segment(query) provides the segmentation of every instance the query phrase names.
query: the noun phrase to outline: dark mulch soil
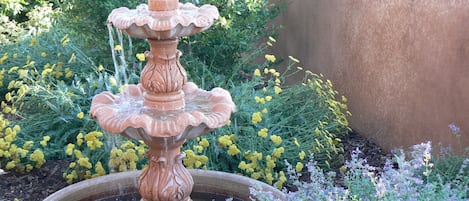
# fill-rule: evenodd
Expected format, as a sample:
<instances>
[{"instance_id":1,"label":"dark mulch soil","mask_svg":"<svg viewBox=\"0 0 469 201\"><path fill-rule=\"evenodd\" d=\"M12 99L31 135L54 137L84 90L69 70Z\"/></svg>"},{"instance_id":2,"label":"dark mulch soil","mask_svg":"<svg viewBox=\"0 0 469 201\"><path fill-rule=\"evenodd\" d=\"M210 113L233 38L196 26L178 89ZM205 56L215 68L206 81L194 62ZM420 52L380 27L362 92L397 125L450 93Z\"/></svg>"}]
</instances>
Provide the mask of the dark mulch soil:
<instances>
[{"instance_id":1,"label":"dark mulch soil","mask_svg":"<svg viewBox=\"0 0 469 201\"><path fill-rule=\"evenodd\" d=\"M25 174L21 174L13 172L7 172L0 175L0 201L13 200L17 198L22 201L39 201L58 190L68 185L62 176L62 170L66 169L69 162L57 160L58 161L47 161L43 167L39 169L35 169L29 173Z\"/></svg>"},{"instance_id":2,"label":"dark mulch soil","mask_svg":"<svg viewBox=\"0 0 469 201\"><path fill-rule=\"evenodd\" d=\"M375 143L355 132L350 133L350 134L343 137L342 141L344 148L345 161L351 161L351 153L358 148L361 152L359 158L366 159L369 165L375 167L378 172L380 172L382 167L385 165L386 160L391 158L391 154L385 152Z\"/></svg>"},{"instance_id":3,"label":"dark mulch soil","mask_svg":"<svg viewBox=\"0 0 469 201\"><path fill-rule=\"evenodd\" d=\"M31 201L42 200L56 191L67 186L68 185L62 177L62 171L68 166L68 162L64 161L49 161L40 169L34 170L27 174L20 174L12 172L8 172L4 174L0 174L0 201L14 200L16 198L22 201ZM366 158L369 164L378 168L383 167L386 159L390 156L383 152L379 146L360 135L354 132L342 138L342 142L344 146L346 160L350 160L350 153L358 147L362 152L361 158ZM340 181L337 182L340 186Z\"/></svg>"},{"instance_id":4,"label":"dark mulch soil","mask_svg":"<svg viewBox=\"0 0 469 201\"><path fill-rule=\"evenodd\" d=\"M350 161L352 152L358 148L362 154L359 154L359 158L366 159L367 164L371 166L375 167L375 172L377 173L381 172L387 160L391 159L392 155L383 151L379 146L375 143L355 132L351 132L349 135L342 137L342 141L344 148L344 161ZM338 172L335 182L336 185L344 186L343 179L344 175Z\"/></svg>"}]
</instances>

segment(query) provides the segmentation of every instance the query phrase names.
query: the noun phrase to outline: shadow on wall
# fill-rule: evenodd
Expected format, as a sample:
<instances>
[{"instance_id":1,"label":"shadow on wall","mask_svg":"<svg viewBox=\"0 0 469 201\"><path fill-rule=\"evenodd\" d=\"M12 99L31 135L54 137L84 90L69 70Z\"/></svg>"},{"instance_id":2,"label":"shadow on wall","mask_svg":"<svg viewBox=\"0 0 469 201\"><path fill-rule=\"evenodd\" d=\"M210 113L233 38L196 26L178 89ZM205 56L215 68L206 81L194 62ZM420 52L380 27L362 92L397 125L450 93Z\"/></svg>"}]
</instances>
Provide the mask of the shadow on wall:
<instances>
[{"instance_id":1,"label":"shadow on wall","mask_svg":"<svg viewBox=\"0 0 469 201\"><path fill-rule=\"evenodd\" d=\"M469 1L414 0L377 1L371 0L306 0L302 1L289 1L288 8L276 21L284 26L280 33L276 47L273 52L285 58L290 54L301 60L302 66L307 67L313 72L322 73L334 83L337 90L348 98L348 106L353 115L350 119L351 127L360 133L375 141L387 150L398 147L407 147L425 141L433 141L434 145L441 143L446 146L451 145L456 148L469 146ZM453 122L461 129L461 137L457 139L447 126Z\"/></svg>"}]
</instances>

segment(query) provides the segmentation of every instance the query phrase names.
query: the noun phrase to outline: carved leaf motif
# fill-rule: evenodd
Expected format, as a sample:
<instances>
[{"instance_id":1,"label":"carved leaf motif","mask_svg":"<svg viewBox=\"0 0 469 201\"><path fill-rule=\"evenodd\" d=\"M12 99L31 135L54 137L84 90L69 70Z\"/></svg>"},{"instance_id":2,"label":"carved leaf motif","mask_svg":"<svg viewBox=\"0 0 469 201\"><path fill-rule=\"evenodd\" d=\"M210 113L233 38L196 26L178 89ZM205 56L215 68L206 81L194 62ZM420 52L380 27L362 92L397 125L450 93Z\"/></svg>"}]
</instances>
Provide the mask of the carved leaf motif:
<instances>
[{"instance_id":1,"label":"carved leaf motif","mask_svg":"<svg viewBox=\"0 0 469 201\"><path fill-rule=\"evenodd\" d=\"M183 200L187 197L189 197L192 191L193 183L192 177L182 164L182 159L185 154L178 154L172 161L160 160L154 160L150 159L149 167L143 171L142 175L140 176L138 184L140 193L145 200L160 201L166 201ZM147 156L150 158L153 156Z\"/></svg>"},{"instance_id":2,"label":"carved leaf motif","mask_svg":"<svg viewBox=\"0 0 469 201\"><path fill-rule=\"evenodd\" d=\"M145 88L151 92L156 93L162 93L175 92L179 91L186 82L186 72L178 61L179 57L179 52L177 57L169 58L162 56L154 60L149 60L149 61L142 72L141 76L141 80L142 84Z\"/></svg>"}]
</instances>

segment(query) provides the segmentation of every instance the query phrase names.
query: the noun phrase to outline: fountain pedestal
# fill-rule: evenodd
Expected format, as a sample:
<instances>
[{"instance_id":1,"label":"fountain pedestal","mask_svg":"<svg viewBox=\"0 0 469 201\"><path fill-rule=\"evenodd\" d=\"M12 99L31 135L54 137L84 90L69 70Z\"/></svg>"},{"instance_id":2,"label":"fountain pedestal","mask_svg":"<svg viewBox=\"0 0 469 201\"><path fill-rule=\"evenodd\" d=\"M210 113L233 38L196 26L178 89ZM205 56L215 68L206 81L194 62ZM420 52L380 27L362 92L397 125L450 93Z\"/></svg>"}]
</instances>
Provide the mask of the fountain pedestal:
<instances>
[{"instance_id":1,"label":"fountain pedestal","mask_svg":"<svg viewBox=\"0 0 469 201\"><path fill-rule=\"evenodd\" d=\"M194 183L190 173L182 164L182 160L185 155L180 149L185 140L179 141L171 141L174 139L170 139L168 144L168 139L164 138L153 138L152 142L144 142L151 148L147 153L147 157L149 162L148 166L142 173L138 181L138 188L143 200L164 201L178 200L189 201Z\"/></svg>"}]
</instances>

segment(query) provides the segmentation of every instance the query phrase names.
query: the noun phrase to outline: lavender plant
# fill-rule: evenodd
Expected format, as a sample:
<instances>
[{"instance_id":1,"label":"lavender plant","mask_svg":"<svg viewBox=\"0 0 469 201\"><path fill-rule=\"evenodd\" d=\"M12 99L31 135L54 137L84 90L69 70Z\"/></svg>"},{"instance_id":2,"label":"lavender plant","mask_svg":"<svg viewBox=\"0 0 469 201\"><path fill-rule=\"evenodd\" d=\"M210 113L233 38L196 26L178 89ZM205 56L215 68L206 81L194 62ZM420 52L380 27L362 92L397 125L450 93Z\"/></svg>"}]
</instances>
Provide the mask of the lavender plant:
<instances>
[{"instance_id":1,"label":"lavender plant","mask_svg":"<svg viewBox=\"0 0 469 201\"><path fill-rule=\"evenodd\" d=\"M469 159L465 159L458 172L457 179L449 181L439 180L430 182L426 179L430 174L433 168L433 164L431 158L431 141L413 146L407 155L402 149L396 150L393 160L389 160L384 167L382 172L376 173L375 168L367 164L366 160L359 158L360 150L353 151L351 161L346 163L347 170L344 179L345 187L334 185L333 178L333 173L325 173L318 167L312 156L307 166L310 176L308 181L300 181L301 173L297 173L293 170L292 165L288 164L288 173L293 183L299 191L289 192L285 189L284 190L287 194L287 200L381 200L385 201L404 200L453 200L457 201L468 200L469 196L469 180L467 177ZM251 193L256 196L263 195L263 193L251 187ZM261 200L273 200L272 197L261 196Z\"/></svg>"}]
</instances>

